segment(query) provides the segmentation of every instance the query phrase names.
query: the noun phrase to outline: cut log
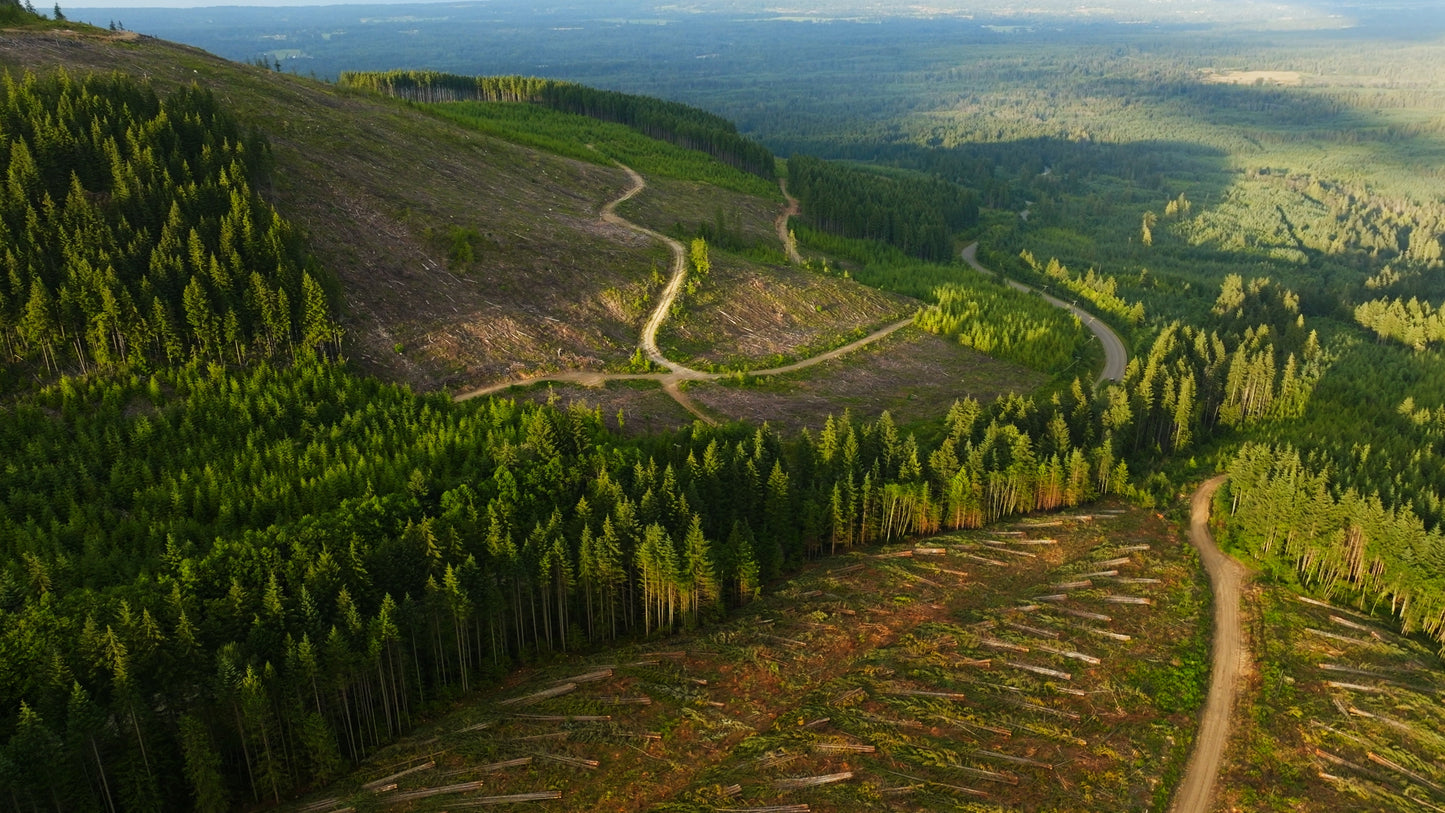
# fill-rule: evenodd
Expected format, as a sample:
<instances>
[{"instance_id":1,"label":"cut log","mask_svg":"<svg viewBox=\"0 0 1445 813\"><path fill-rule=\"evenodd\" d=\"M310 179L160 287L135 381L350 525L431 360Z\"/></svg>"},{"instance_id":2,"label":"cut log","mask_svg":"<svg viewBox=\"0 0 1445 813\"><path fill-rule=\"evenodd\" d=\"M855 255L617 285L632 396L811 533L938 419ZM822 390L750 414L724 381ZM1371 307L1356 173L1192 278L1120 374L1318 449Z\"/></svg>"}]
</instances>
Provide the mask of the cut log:
<instances>
[{"instance_id":1,"label":"cut log","mask_svg":"<svg viewBox=\"0 0 1445 813\"><path fill-rule=\"evenodd\" d=\"M1035 649L1041 651L1084 662L1093 665L1101 665L1101 659L1077 651L1056 649L1036 644Z\"/></svg>"},{"instance_id":2,"label":"cut log","mask_svg":"<svg viewBox=\"0 0 1445 813\"><path fill-rule=\"evenodd\" d=\"M950 769L978 779L1011 785L1019 785L1019 778L1015 775L958 765L951 765Z\"/></svg>"},{"instance_id":3,"label":"cut log","mask_svg":"<svg viewBox=\"0 0 1445 813\"><path fill-rule=\"evenodd\" d=\"M889 693L898 696L914 696L929 697L953 700L967 700L968 696L962 693L952 692L943 692L922 690L906 689L893 689Z\"/></svg>"},{"instance_id":4,"label":"cut log","mask_svg":"<svg viewBox=\"0 0 1445 813\"><path fill-rule=\"evenodd\" d=\"M854 777L853 771L844 771L837 773L804 777L797 777L778 779L773 782L774 787L780 790L786 790L812 787L844 781Z\"/></svg>"},{"instance_id":5,"label":"cut log","mask_svg":"<svg viewBox=\"0 0 1445 813\"><path fill-rule=\"evenodd\" d=\"M1072 676L1070 673L1039 666L1011 661L1003 661L1004 665L1014 668L1049 677L1052 677L1064 680L1072 680Z\"/></svg>"},{"instance_id":6,"label":"cut log","mask_svg":"<svg viewBox=\"0 0 1445 813\"><path fill-rule=\"evenodd\" d=\"M1098 567L1106 569L1129 564L1131 560L1129 556L1126 556L1093 563Z\"/></svg>"},{"instance_id":7,"label":"cut log","mask_svg":"<svg viewBox=\"0 0 1445 813\"><path fill-rule=\"evenodd\" d=\"M530 705L551 698L567 694L577 689L577 683L567 683L521 697L510 698L500 701L498 705L506 706L515 705Z\"/></svg>"},{"instance_id":8,"label":"cut log","mask_svg":"<svg viewBox=\"0 0 1445 813\"><path fill-rule=\"evenodd\" d=\"M519 758L477 766L456 769L443 773L442 776L452 776L467 773L477 772L488 773L514 767L522 767L530 765L534 757L528 756Z\"/></svg>"},{"instance_id":9,"label":"cut log","mask_svg":"<svg viewBox=\"0 0 1445 813\"><path fill-rule=\"evenodd\" d=\"M614 671L610 668L596 670L580 675L561 679L554 682L561 683L585 683L603 680L612 676Z\"/></svg>"},{"instance_id":10,"label":"cut log","mask_svg":"<svg viewBox=\"0 0 1445 813\"><path fill-rule=\"evenodd\" d=\"M574 767L589 769L596 769L601 765L598 760L578 758L563 755L542 753L536 755L540 758Z\"/></svg>"},{"instance_id":11,"label":"cut log","mask_svg":"<svg viewBox=\"0 0 1445 813\"><path fill-rule=\"evenodd\" d=\"M979 638L979 644L986 647L1022 653L1026 653L1030 651L1028 647L1008 642L990 638Z\"/></svg>"},{"instance_id":12,"label":"cut log","mask_svg":"<svg viewBox=\"0 0 1445 813\"><path fill-rule=\"evenodd\" d=\"M1055 767L1051 764L1023 757L1010 755L995 751L979 749L968 752L973 756L1002 761L1025 766L1042 768L1052 771Z\"/></svg>"},{"instance_id":13,"label":"cut log","mask_svg":"<svg viewBox=\"0 0 1445 813\"><path fill-rule=\"evenodd\" d=\"M540 801L559 800L563 798L563 791L540 791L535 792L484 797L448 806L453 809Z\"/></svg>"},{"instance_id":14,"label":"cut log","mask_svg":"<svg viewBox=\"0 0 1445 813\"><path fill-rule=\"evenodd\" d=\"M1152 605L1153 602L1151 598L1146 597L1123 595L1107 595L1102 598L1107 603L1131 605Z\"/></svg>"},{"instance_id":15,"label":"cut log","mask_svg":"<svg viewBox=\"0 0 1445 813\"><path fill-rule=\"evenodd\" d=\"M1061 636L1058 632L1005 621L1004 626L1038 637L1053 639L1057 639Z\"/></svg>"},{"instance_id":16,"label":"cut log","mask_svg":"<svg viewBox=\"0 0 1445 813\"><path fill-rule=\"evenodd\" d=\"M1072 616L1097 621L1108 622L1112 621L1112 617L1108 615L1094 612L1078 610L1064 607L1055 607L1056 611Z\"/></svg>"},{"instance_id":17,"label":"cut log","mask_svg":"<svg viewBox=\"0 0 1445 813\"><path fill-rule=\"evenodd\" d=\"M813 746L815 751L826 752L876 753L876 746L867 744L837 743L818 743Z\"/></svg>"},{"instance_id":18,"label":"cut log","mask_svg":"<svg viewBox=\"0 0 1445 813\"><path fill-rule=\"evenodd\" d=\"M1124 634L1098 628L1087 626L1083 626L1079 628L1087 633L1120 641L1128 641L1132 640L1131 636Z\"/></svg>"},{"instance_id":19,"label":"cut log","mask_svg":"<svg viewBox=\"0 0 1445 813\"><path fill-rule=\"evenodd\" d=\"M1376 763L1390 770L1405 776L1414 781L1429 787L1438 792L1445 792L1445 788L1423 776L1373 752L1367 752L1367 758Z\"/></svg>"},{"instance_id":20,"label":"cut log","mask_svg":"<svg viewBox=\"0 0 1445 813\"><path fill-rule=\"evenodd\" d=\"M1380 694L1386 692L1383 688L1352 683L1332 681L1326 681L1326 685L1332 688L1336 688L1374 694Z\"/></svg>"},{"instance_id":21,"label":"cut log","mask_svg":"<svg viewBox=\"0 0 1445 813\"><path fill-rule=\"evenodd\" d=\"M1361 639L1329 632L1312 628L1306 628L1305 631L1310 634L1339 642L1365 646L1372 646L1377 643L1374 639Z\"/></svg>"},{"instance_id":22,"label":"cut log","mask_svg":"<svg viewBox=\"0 0 1445 813\"><path fill-rule=\"evenodd\" d=\"M435 761L430 761L363 784L362 789L375 792L385 785L394 784L396 780L406 776L435 768Z\"/></svg>"}]
</instances>

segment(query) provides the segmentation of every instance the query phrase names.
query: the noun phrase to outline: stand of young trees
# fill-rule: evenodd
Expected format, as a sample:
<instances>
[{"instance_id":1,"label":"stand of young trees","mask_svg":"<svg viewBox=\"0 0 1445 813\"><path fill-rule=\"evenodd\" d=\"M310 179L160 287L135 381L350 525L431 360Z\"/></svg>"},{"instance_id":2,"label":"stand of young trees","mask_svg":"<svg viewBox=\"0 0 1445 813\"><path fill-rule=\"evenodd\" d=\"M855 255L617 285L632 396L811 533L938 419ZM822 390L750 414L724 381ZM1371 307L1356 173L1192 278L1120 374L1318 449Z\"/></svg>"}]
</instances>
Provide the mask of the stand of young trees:
<instances>
[{"instance_id":1,"label":"stand of young trees","mask_svg":"<svg viewBox=\"0 0 1445 813\"><path fill-rule=\"evenodd\" d=\"M45 77L7 75L0 85L0 164L6 167L0 203L0 353L4 364L37 364L53 370L180 362L192 357L222 362L285 355L334 341L337 335L322 288L293 228L256 194L252 183L269 158L265 141L241 130L207 91L185 87L163 101L131 79L118 75L75 78L59 72Z\"/></svg>"},{"instance_id":2,"label":"stand of young trees","mask_svg":"<svg viewBox=\"0 0 1445 813\"><path fill-rule=\"evenodd\" d=\"M430 71L398 70L385 72L342 72L337 81L341 86L357 88L423 103L474 101L529 103L593 118L624 124L650 137L706 153L730 165L770 180L775 177L775 158L767 148L739 134L731 121L703 110L680 103L649 97L597 89L571 82L524 76L473 77Z\"/></svg>"},{"instance_id":3,"label":"stand of young trees","mask_svg":"<svg viewBox=\"0 0 1445 813\"><path fill-rule=\"evenodd\" d=\"M1228 466L1229 479L1224 494L1230 506L1229 536L1260 559L1282 558L1296 567L1302 580L1328 595L1351 601L1369 612L1388 603L1391 614L1399 618L1404 632L1423 632L1445 648L1445 586L1439 575L1445 572L1445 535L1428 528L1408 507L1389 507L1377 496L1348 488L1340 490L1327 471L1305 459L1289 445L1246 444Z\"/></svg>"},{"instance_id":4,"label":"stand of young trees","mask_svg":"<svg viewBox=\"0 0 1445 813\"><path fill-rule=\"evenodd\" d=\"M977 283L969 285L950 283L935 288L933 294L936 304L919 312L914 321L918 326L933 333L947 336L981 352L1051 373L1061 373L1077 360L1086 340L1084 329L1078 318L1034 296L1016 291L1003 285L980 279Z\"/></svg>"},{"instance_id":5,"label":"stand of young trees","mask_svg":"<svg viewBox=\"0 0 1445 813\"><path fill-rule=\"evenodd\" d=\"M1399 299L1378 299L1365 302L1357 306L1354 312L1355 318L1359 324L1382 338L1392 340L1421 353L1427 346L1445 342L1445 310L1437 309L1427 301L1421 301L1413 297L1406 301Z\"/></svg>"},{"instance_id":6,"label":"stand of young trees","mask_svg":"<svg viewBox=\"0 0 1445 813\"><path fill-rule=\"evenodd\" d=\"M1117 281L1112 277L1098 272L1091 268L1082 275L1075 275L1054 257L1046 264L1040 265L1032 254L1026 250L1019 255L1030 269L1092 303L1098 310L1114 317L1124 324L1132 326L1140 324L1146 312L1141 302L1130 304L1117 295Z\"/></svg>"},{"instance_id":7,"label":"stand of young trees","mask_svg":"<svg viewBox=\"0 0 1445 813\"><path fill-rule=\"evenodd\" d=\"M978 206L972 193L952 182L912 175L889 176L797 154L788 161L789 191L799 199L805 221L814 227L846 237L876 240L892 245L913 257L943 262L953 257L953 234L978 222Z\"/></svg>"}]
</instances>

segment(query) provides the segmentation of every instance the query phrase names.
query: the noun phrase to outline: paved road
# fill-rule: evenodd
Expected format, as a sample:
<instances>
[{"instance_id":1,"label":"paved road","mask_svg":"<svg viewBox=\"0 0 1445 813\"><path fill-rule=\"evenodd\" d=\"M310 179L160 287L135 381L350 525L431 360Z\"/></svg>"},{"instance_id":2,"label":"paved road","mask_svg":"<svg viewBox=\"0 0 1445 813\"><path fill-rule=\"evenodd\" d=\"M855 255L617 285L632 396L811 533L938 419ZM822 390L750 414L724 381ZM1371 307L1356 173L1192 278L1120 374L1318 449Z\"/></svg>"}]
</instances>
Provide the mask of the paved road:
<instances>
[{"instance_id":1,"label":"paved road","mask_svg":"<svg viewBox=\"0 0 1445 813\"><path fill-rule=\"evenodd\" d=\"M1190 539L1199 553L1212 585L1215 609L1211 681L1194 748L1171 807L1171 813L1208 813L1230 731L1236 695L1249 655L1241 628L1239 606L1242 587L1247 577L1245 569L1236 561L1220 552L1209 529L1210 508L1214 493L1226 478L1222 474L1203 483L1192 497Z\"/></svg>"},{"instance_id":2,"label":"paved road","mask_svg":"<svg viewBox=\"0 0 1445 813\"><path fill-rule=\"evenodd\" d=\"M1083 309L1026 285L1010 279L1005 279L1006 284L1017 290L1036 293L1055 306L1068 310L1080 319L1094 334L1103 346L1106 358L1104 368L1098 380L1122 381L1128 360L1128 352L1121 338L1111 327ZM972 243L961 251L962 259L978 272L997 275L979 263L976 257L977 243Z\"/></svg>"}]
</instances>

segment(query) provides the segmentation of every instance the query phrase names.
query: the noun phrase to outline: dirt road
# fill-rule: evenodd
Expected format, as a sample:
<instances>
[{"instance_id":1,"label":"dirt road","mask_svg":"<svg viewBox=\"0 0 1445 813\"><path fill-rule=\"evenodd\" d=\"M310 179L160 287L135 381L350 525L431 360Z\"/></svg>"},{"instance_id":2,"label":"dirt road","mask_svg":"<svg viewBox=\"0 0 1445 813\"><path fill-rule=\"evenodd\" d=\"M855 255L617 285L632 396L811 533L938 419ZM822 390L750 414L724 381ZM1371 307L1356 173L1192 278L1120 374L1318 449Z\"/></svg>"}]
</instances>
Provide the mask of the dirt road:
<instances>
[{"instance_id":1,"label":"dirt road","mask_svg":"<svg viewBox=\"0 0 1445 813\"><path fill-rule=\"evenodd\" d=\"M1190 537L1201 558L1212 585L1215 609L1210 686L1193 751L1171 807L1171 813L1208 813L1223 756L1228 740L1237 689L1248 658L1248 650L1241 628L1239 607L1242 587L1247 577L1245 569L1237 562L1219 551L1209 529L1210 509L1213 495L1226 478L1222 474L1203 483L1192 497Z\"/></svg>"},{"instance_id":2,"label":"dirt road","mask_svg":"<svg viewBox=\"0 0 1445 813\"><path fill-rule=\"evenodd\" d=\"M623 203L646 189L645 179L633 169L619 163L631 181L631 187L619 197L605 205L601 212L601 220L665 242L673 255L672 274L642 330L640 345L649 359L668 371L661 373L627 373L613 374L589 371L567 371L501 382L460 393L453 399L459 401L496 393L514 386L546 382L573 383L589 386L600 386L609 381L628 380L657 380L670 396L691 413L705 422L716 423L680 386L683 381L709 381L721 379L730 375L697 370L667 359L657 346L656 336L686 278L687 266L686 249L679 241L630 221L617 214L616 209ZM772 375L798 371L838 357L877 341L912 323L911 317L882 327L862 338L830 351L779 367L749 371L755 375ZM787 217L796 213L797 201L789 196L789 210L777 221L779 234L789 255L798 263L803 262L786 231Z\"/></svg>"},{"instance_id":3,"label":"dirt road","mask_svg":"<svg viewBox=\"0 0 1445 813\"><path fill-rule=\"evenodd\" d=\"M671 308L686 277L687 267L686 249L679 241L655 231L634 223L616 214L616 210L620 205L646 189L646 183L643 177L630 167L618 163L632 181L632 187L620 197L606 205L601 212L602 219L606 222L626 228L660 241L667 245L673 257L672 272L655 308L644 325L641 337L641 346L650 361L686 378L693 378L701 376L700 372L672 363L662 354L656 343L656 335Z\"/></svg>"},{"instance_id":4,"label":"dirt road","mask_svg":"<svg viewBox=\"0 0 1445 813\"><path fill-rule=\"evenodd\" d=\"M775 227L779 239L782 243L786 254L790 262L800 266L804 264L804 259L797 249L797 244L788 226L790 218L799 215L800 209L799 201L788 193L786 179L779 178L780 189L787 203L787 207L778 217L775 222Z\"/></svg>"},{"instance_id":5,"label":"dirt road","mask_svg":"<svg viewBox=\"0 0 1445 813\"><path fill-rule=\"evenodd\" d=\"M1127 350L1121 338L1113 329L1086 311L1050 295L1013 280L1004 279L1009 286L1019 291L1036 293L1055 306L1068 310L1081 320L1099 340L1103 346L1106 356L1104 368L1098 380L1122 381L1128 359ZM977 243L972 243L961 251L961 258L978 272L997 276L994 272L981 265L976 259Z\"/></svg>"}]
</instances>

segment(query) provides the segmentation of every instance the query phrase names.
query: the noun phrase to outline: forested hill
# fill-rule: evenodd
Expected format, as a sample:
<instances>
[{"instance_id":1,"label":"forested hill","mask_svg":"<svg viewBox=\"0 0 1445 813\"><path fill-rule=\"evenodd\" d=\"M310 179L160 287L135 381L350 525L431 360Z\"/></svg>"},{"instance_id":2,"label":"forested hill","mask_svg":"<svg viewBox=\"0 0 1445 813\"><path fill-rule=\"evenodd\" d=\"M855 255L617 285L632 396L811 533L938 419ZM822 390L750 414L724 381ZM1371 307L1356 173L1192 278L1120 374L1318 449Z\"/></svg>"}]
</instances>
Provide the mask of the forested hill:
<instances>
[{"instance_id":1,"label":"forested hill","mask_svg":"<svg viewBox=\"0 0 1445 813\"><path fill-rule=\"evenodd\" d=\"M477 101L531 103L566 112L624 124L646 135L688 148L703 151L729 164L765 178L774 178L774 158L767 148L739 134L733 122L692 106L660 99L592 88L571 82L523 76L473 77L430 71L395 71L385 72L341 72L338 82L341 86L366 89L418 102Z\"/></svg>"},{"instance_id":2,"label":"forested hill","mask_svg":"<svg viewBox=\"0 0 1445 813\"><path fill-rule=\"evenodd\" d=\"M162 100L150 89L123 75L71 77L63 72L44 77L7 75L0 87L0 128L9 137L0 147L0 163L8 167L0 211L0 235L5 273L0 279L0 340L5 368L37 364L50 371L177 363L192 358L239 363L256 357L291 356L300 348L314 349L339 337L321 286L293 227L253 190L269 159L269 147L258 133L244 132L210 92L193 87L180 89Z\"/></svg>"}]
</instances>

